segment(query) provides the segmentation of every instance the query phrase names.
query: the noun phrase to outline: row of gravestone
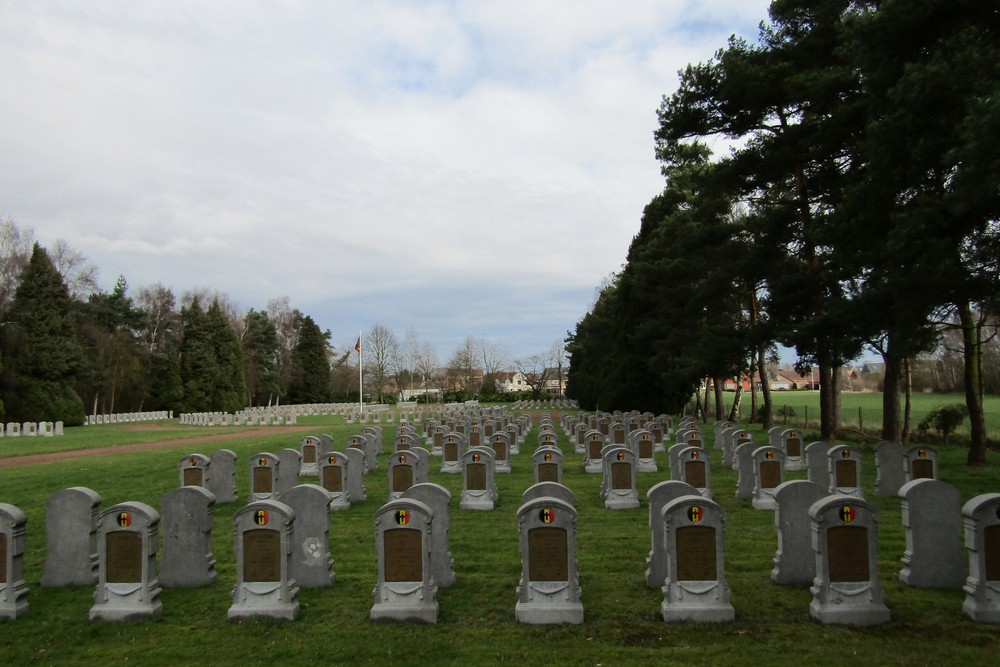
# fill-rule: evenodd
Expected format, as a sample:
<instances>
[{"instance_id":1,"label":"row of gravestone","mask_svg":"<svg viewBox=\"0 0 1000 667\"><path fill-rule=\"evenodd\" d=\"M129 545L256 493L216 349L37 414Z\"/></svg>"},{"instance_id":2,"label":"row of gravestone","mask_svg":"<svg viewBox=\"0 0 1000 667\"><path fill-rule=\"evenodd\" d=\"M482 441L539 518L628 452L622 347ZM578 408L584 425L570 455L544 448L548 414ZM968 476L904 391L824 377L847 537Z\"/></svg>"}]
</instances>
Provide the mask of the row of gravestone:
<instances>
[{"instance_id":1,"label":"row of gravestone","mask_svg":"<svg viewBox=\"0 0 1000 667\"><path fill-rule=\"evenodd\" d=\"M7 437L18 437L23 435L28 437L43 436L62 436L64 433L64 426L62 421L55 422L25 422L21 424L14 422L8 422L4 428L0 428L0 436Z\"/></svg>"},{"instance_id":2,"label":"row of gravestone","mask_svg":"<svg viewBox=\"0 0 1000 667\"><path fill-rule=\"evenodd\" d=\"M143 412L91 414L86 417L83 425L95 425L125 423L129 423L173 419L173 411L147 411Z\"/></svg>"}]
</instances>

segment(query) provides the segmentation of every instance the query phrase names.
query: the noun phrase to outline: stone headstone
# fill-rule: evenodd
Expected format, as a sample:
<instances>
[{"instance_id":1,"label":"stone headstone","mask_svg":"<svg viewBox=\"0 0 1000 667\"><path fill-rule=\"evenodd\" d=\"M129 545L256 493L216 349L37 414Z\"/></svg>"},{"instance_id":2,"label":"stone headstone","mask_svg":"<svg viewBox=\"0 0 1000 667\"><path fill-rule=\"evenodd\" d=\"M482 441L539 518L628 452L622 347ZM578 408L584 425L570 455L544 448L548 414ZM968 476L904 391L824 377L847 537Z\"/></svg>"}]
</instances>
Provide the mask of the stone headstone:
<instances>
[{"instance_id":1,"label":"stone headstone","mask_svg":"<svg viewBox=\"0 0 1000 667\"><path fill-rule=\"evenodd\" d=\"M497 492L494 479L493 451L483 448L467 450L462 456L463 490L460 499L460 509L487 510L492 510L497 499Z\"/></svg>"},{"instance_id":2,"label":"stone headstone","mask_svg":"<svg viewBox=\"0 0 1000 667\"><path fill-rule=\"evenodd\" d=\"M1000 493L987 493L972 498L962 507L965 541L969 559L968 575L964 588L966 595L962 608L963 612L975 622L1000 624Z\"/></svg>"},{"instance_id":3,"label":"stone headstone","mask_svg":"<svg viewBox=\"0 0 1000 667\"><path fill-rule=\"evenodd\" d=\"M560 483L550 482L538 482L524 491L521 498L522 505L532 500L543 497L552 497L557 498L570 505L575 507L575 497L572 491L567 487Z\"/></svg>"},{"instance_id":4,"label":"stone headstone","mask_svg":"<svg viewBox=\"0 0 1000 667\"><path fill-rule=\"evenodd\" d=\"M830 485L829 462L827 454L833 444L823 441L817 441L808 444L803 450L806 456L807 474L808 480L817 484L825 490L828 490Z\"/></svg>"},{"instance_id":5,"label":"stone headstone","mask_svg":"<svg viewBox=\"0 0 1000 667\"><path fill-rule=\"evenodd\" d=\"M602 495L606 509L634 509L640 506L638 494L636 487L636 457L633 451L625 447L616 445L606 448L603 457L603 480Z\"/></svg>"},{"instance_id":6,"label":"stone headstone","mask_svg":"<svg viewBox=\"0 0 1000 667\"><path fill-rule=\"evenodd\" d=\"M277 494L278 469L281 461L274 454L267 452L261 452L250 459L250 502L274 499Z\"/></svg>"},{"instance_id":7,"label":"stone headstone","mask_svg":"<svg viewBox=\"0 0 1000 667\"><path fill-rule=\"evenodd\" d=\"M806 585L812 583L816 571L814 551L812 545L812 523L809 514L810 507L818 500L826 495L826 490L813 482L799 479L783 482L774 490L775 508L775 525L777 529L777 549L773 559L774 567L771 571L771 578L777 585Z\"/></svg>"},{"instance_id":8,"label":"stone headstone","mask_svg":"<svg viewBox=\"0 0 1000 667\"><path fill-rule=\"evenodd\" d=\"M754 458L753 453L756 446L753 442L746 442L736 446L734 453L734 462L733 467L738 471L736 498L747 500L753 498L756 481Z\"/></svg>"},{"instance_id":9,"label":"stone headstone","mask_svg":"<svg viewBox=\"0 0 1000 667\"><path fill-rule=\"evenodd\" d=\"M329 506L331 510L346 509L350 507L351 501L348 482L350 462L345 454L338 452L332 452L325 455L319 463L319 483L330 495L330 502Z\"/></svg>"},{"instance_id":10,"label":"stone headstone","mask_svg":"<svg viewBox=\"0 0 1000 667\"><path fill-rule=\"evenodd\" d=\"M752 505L754 509L765 510L774 510L776 505L774 496L775 490L784 480L785 463L783 450L777 447L766 446L755 449L752 454L755 476L755 482Z\"/></svg>"},{"instance_id":11,"label":"stone headstone","mask_svg":"<svg viewBox=\"0 0 1000 667\"><path fill-rule=\"evenodd\" d=\"M863 498L861 470L861 452L856 448L844 445L837 445L830 448L827 454L828 456L829 493L834 494L850 495L859 498Z\"/></svg>"},{"instance_id":12,"label":"stone headstone","mask_svg":"<svg viewBox=\"0 0 1000 667\"><path fill-rule=\"evenodd\" d=\"M519 543L522 565L522 571L518 589L518 600L515 607L515 616L518 622L534 625L567 623L580 624L585 620L577 571L576 544L576 527L577 513L573 506L553 497L541 497L522 504L517 513L520 531Z\"/></svg>"},{"instance_id":13,"label":"stone headstone","mask_svg":"<svg viewBox=\"0 0 1000 667\"><path fill-rule=\"evenodd\" d=\"M281 495L300 483L299 481L301 466L301 455L298 449L284 448L279 452L280 466L276 469L275 487L274 491L277 498L280 499Z\"/></svg>"},{"instance_id":14,"label":"stone headstone","mask_svg":"<svg viewBox=\"0 0 1000 667\"><path fill-rule=\"evenodd\" d=\"M729 622L735 620L735 611L730 602L730 591L726 580L724 565L725 543L725 512L718 504L699 495L685 495L666 503L660 513L667 556L667 574L662 588L664 596L660 611L663 619L666 623L686 622Z\"/></svg>"},{"instance_id":15,"label":"stone headstone","mask_svg":"<svg viewBox=\"0 0 1000 667\"><path fill-rule=\"evenodd\" d=\"M292 541L295 517L292 508L281 502L269 499L249 503L234 514L235 537L236 584L232 592L232 603L227 612L227 618L239 620L260 617L293 621L298 615L300 606L297 599L298 587L291 574Z\"/></svg>"},{"instance_id":16,"label":"stone headstone","mask_svg":"<svg viewBox=\"0 0 1000 667\"><path fill-rule=\"evenodd\" d=\"M603 472L603 461L601 452L606 442L604 437L599 430L591 430L586 433L585 438L585 452L584 471L588 473L599 473Z\"/></svg>"},{"instance_id":17,"label":"stone headstone","mask_svg":"<svg viewBox=\"0 0 1000 667\"><path fill-rule=\"evenodd\" d=\"M188 485L178 488L165 495L161 501L161 525L163 536L163 551L159 566L159 580L161 585L168 588L186 588L206 586L215 582L218 577L215 567L216 562L212 552L212 534L215 499L213 494L204 487Z\"/></svg>"},{"instance_id":18,"label":"stone headstone","mask_svg":"<svg viewBox=\"0 0 1000 667\"><path fill-rule=\"evenodd\" d=\"M542 446L537 449L533 455L534 473L534 480L536 483L546 481L551 482L562 483L562 474L563 456L560 450L553 446Z\"/></svg>"},{"instance_id":19,"label":"stone headstone","mask_svg":"<svg viewBox=\"0 0 1000 667\"><path fill-rule=\"evenodd\" d=\"M875 460L876 470L875 495L881 497L896 496L904 481L903 448L901 444L890 441L883 441L875 444Z\"/></svg>"},{"instance_id":20,"label":"stone headstone","mask_svg":"<svg viewBox=\"0 0 1000 667\"><path fill-rule=\"evenodd\" d=\"M824 497L811 506L809 512L812 523L812 541L816 564L816 574L810 589L813 597L810 607L811 616L824 624L837 624L867 626L882 624L890 621L890 613L883 600L884 596L878 577L878 511L858 497L837 494Z\"/></svg>"},{"instance_id":21,"label":"stone headstone","mask_svg":"<svg viewBox=\"0 0 1000 667\"><path fill-rule=\"evenodd\" d=\"M125 621L151 618L162 613L162 604L159 599L161 589L157 576L156 558L158 543L159 513L149 505L139 502L129 502L116 505L99 514L97 523L99 576L94 598L95 602L89 613L90 620Z\"/></svg>"},{"instance_id":22,"label":"stone headstone","mask_svg":"<svg viewBox=\"0 0 1000 667\"><path fill-rule=\"evenodd\" d=\"M631 434L633 437L632 442L636 452L637 458L636 468L638 472L657 472L657 466L655 458L656 443L651 432L645 429L638 429Z\"/></svg>"},{"instance_id":23,"label":"stone headstone","mask_svg":"<svg viewBox=\"0 0 1000 667\"><path fill-rule=\"evenodd\" d=\"M409 498L400 498L384 505L375 513L376 547L378 562L378 580L373 594L374 604L369 614L372 620L388 619L401 622L437 623L439 608L436 598L437 587L434 582L431 564L433 510L422 502Z\"/></svg>"},{"instance_id":24,"label":"stone headstone","mask_svg":"<svg viewBox=\"0 0 1000 667\"><path fill-rule=\"evenodd\" d=\"M299 476L317 477L319 474L319 462L325 453L321 449L321 440L316 436L307 436L299 442L299 449L301 464Z\"/></svg>"},{"instance_id":25,"label":"stone headstone","mask_svg":"<svg viewBox=\"0 0 1000 667\"><path fill-rule=\"evenodd\" d=\"M346 448L343 453L347 457L348 461L347 477L345 481L351 503L362 502L367 500L366 490L364 486L365 462L364 452L356 448Z\"/></svg>"},{"instance_id":26,"label":"stone headstone","mask_svg":"<svg viewBox=\"0 0 1000 667\"><path fill-rule=\"evenodd\" d=\"M903 454L904 482L908 482L917 479L938 479L938 455L936 449L922 445L909 447Z\"/></svg>"},{"instance_id":27,"label":"stone headstone","mask_svg":"<svg viewBox=\"0 0 1000 667\"><path fill-rule=\"evenodd\" d=\"M966 577L964 555L961 549L961 501L959 492L955 487L932 478L919 478L904 484L900 489L902 521L905 533L906 549L901 559L903 566L899 573L900 581L916 588L961 589Z\"/></svg>"},{"instance_id":28,"label":"stone headstone","mask_svg":"<svg viewBox=\"0 0 1000 667\"><path fill-rule=\"evenodd\" d=\"M72 487L53 494L46 502L46 526L47 548L41 580L42 587L86 586L96 584L98 577L97 527L97 516L101 498L96 492L84 487Z\"/></svg>"},{"instance_id":29,"label":"stone headstone","mask_svg":"<svg viewBox=\"0 0 1000 667\"><path fill-rule=\"evenodd\" d=\"M785 469L788 471L806 470L806 466L801 432L791 429L781 430L779 437L780 447L784 452L785 456Z\"/></svg>"},{"instance_id":30,"label":"stone headstone","mask_svg":"<svg viewBox=\"0 0 1000 667\"><path fill-rule=\"evenodd\" d=\"M416 482L417 473L418 457L412 453L404 450L396 452L389 457L388 473L389 483L388 501L392 501L401 497L402 493Z\"/></svg>"},{"instance_id":31,"label":"stone headstone","mask_svg":"<svg viewBox=\"0 0 1000 667\"><path fill-rule=\"evenodd\" d=\"M667 574L667 553L665 539L660 511L671 501L682 496L698 494L697 490L687 483L676 480L669 480L657 484L650 488L647 493L649 508L649 517L648 522L652 535L651 548L646 559L647 569L645 573L646 583L649 587L659 589L664 585Z\"/></svg>"},{"instance_id":32,"label":"stone headstone","mask_svg":"<svg viewBox=\"0 0 1000 667\"><path fill-rule=\"evenodd\" d=\"M456 576L453 568L454 562L450 549L450 507L451 493L441 485L425 482L412 486L403 492L403 497L419 501L431 508L434 517L431 528L431 568L434 581L439 588L449 587L455 582Z\"/></svg>"},{"instance_id":33,"label":"stone headstone","mask_svg":"<svg viewBox=\"0 0 1000 667\"><path fill-rule=\"evenodd\" d=\"M709 451L703 448L680 445L681 449L676 454L679 475L678 479L694 487L698 494L710 499L712 495L709 479L710 470Z\"/></svg>"},{"instance_id":34,"label":"stone headstone","mask_svg":"<svg viewBox=\"0 0 1000 667\"><path fill-rule=\"evenodd\" d=\"M180 486L198 486L208 488L211 484L211 459L205 455L199 454L193 454L183 457L179 462Z\"/></svg>"},{"instance_id":35,"label":"stone headstone","mask_svg":"<svg viewBox=\"0 0 1000 667\"><path fill-rule=\"evenodd\" d=\"M334 561L329 550L329 517L331 494L322 487L314 484L300 484L282 494L282 502L292 508L295 517L292 533L292 550L290 575L299 587L316 588L331 586L335 582Z\"/></svg>"},{"instance_id":36,"label":"stone headstone","mask_svg":"<svg viewBox=\"0 0 1000 667\"><path fill-rule=\"evenodd\" d=\"M27 517L23 511L12 505L0 502L0 620L13 620L25 614L29 607L27 600L28 588L24 578L24 567L23 558L26 547L26 531Z\"/></svg>"}]
</instances>

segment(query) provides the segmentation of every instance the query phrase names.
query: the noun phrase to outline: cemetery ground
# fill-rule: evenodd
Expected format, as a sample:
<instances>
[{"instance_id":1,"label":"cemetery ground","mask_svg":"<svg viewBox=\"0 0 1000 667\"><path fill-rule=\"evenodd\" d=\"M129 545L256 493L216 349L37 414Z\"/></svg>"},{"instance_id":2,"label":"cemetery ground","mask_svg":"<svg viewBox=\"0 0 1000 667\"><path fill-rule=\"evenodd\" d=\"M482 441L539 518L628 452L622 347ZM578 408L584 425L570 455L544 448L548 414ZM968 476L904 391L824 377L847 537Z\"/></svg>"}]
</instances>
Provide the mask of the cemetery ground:
<instances>
[{"instance_id":1,"label":"cemetery ground","mask_svg":"<svg viewBox=\"0 0 1000 667\"><path fill-rule=\"evenodd\" d=\"M974 623L961 612L964 592L912 589L897 580L905 544L898 499L874 496L874 438L862 444L865 497L880 511L879 574L892 619L888 624L867 628L820 625L809 616L809 587L780 587L769 580L777 539L772 515L734 497L736 473L721 466L721 452L710 448L713 497L727 510L725 568L737 617L734 623L667 625L658 616L663 593L645 586L645 558L651 544L645 490L670 476L666 453L657 454L658 473L637 473L642 506L635 510L606 510L599 496L601 475L583 473L582 458L559 431L559 444L565 454L564 483L575 493L578 522L578 562L585 614L583 625L525 626L514 621L515 590L521 572L516 515L522 493L531 483L535 429L513 461L513 473L495 476L500 496L494 511L460 511L461 475L444 475L433 465L429 479L452 491L450 543L458 582L436 593L441 612L437 625L404 625L369 621L373 588L377 580L373 517L388 495L387 454L380 455L378 468L365 477L368 500L331 514L330 544L337 581L332 587L300 590L301 616L292 622L226 620L235 578L233 516L249 495L249 460L254 454L296 446L305 434L331 434L335 450L362 428L337 417L305 417L297 428L179 428L172 422L138 430L122 424L71 428L60 438L0 439L0 457L50 447L84 449L119 443L120 451L58 461L0 468L0 501L18 506L28 515L25 571L30 608L23 618L0 624L0 654L8 665L210 664L219 665L407 664L690 665L994 665L1000 645L1000 627ZM188 453L210 454L222 447L237 452L240 502L216 505L212 538L219 582L201 589L163 589L163 614L152 620L126 623L88 621L94 587L42 589L39 583L45 554L45 502L50 495L69 486L86 486L102 496L102 509L123 501L141 501L159 509L162 496L179 486L178 462ZM1000 491L1000 454L989 451L990 468L968 469L963 447L939 447L940 478L960 489L963 502L978 494ZM125 443L149 445L149 449L125 453ZM387 446L396 425L382 424ZM752 427L756 441L767 442L760 428ZM806 471L788 474L786 479L805 478ZM214 440L235 432L236 440Z\"/></svg>"}]
</instances>

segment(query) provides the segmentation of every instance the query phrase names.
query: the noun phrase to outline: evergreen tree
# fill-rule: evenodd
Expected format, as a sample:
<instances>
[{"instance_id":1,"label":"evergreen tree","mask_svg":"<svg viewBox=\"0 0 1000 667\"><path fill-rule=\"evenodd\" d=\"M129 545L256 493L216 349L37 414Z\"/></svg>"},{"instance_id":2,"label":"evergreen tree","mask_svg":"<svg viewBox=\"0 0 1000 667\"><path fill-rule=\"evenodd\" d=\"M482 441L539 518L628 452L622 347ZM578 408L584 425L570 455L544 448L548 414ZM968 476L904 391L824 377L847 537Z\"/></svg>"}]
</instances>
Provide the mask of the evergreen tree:
<instances>
[{"instance_id":1,"label":"evergreen tree","mask_svg":"<svg viewBox=\"0 0 1000 667\"><path fill-rule=\"evenodd\" d=\"M270 320L266 312L250 309L243 320L243 329L241 337L244 373L249 405L263 405L278 395L279 390L277 364L278 366L278 341L274 324Z\"/></svg>"},{"instance_id":2,"label":"evergreen tree","mask_svg":"<svg viewBox=\"0 0 1000 667\"><path fill-rule=\"evenodd\" d=\"M235 330L223 312L218 300L214 300L206 313L206 324L216 364L216 373L212 384L210 406L212 411L235 412L244 408L247 404L242 355Z\"/></svg>"},{"instance_id":3,"label":"evergreen tree","mask_svg":"<svg viewBox=\"0 0 1000 667\"><path fill-rule=\"evenodd\" d=\"M84 416L83 402L73 389L72 382L81 365L82 353L76 337L75 309L64 282L43 248L36 243L6 316L9 323L5 328L6 345L5 378L6 392L4 398L7 414L17 421L62 421L67 425L83 424Z\"/></svg>"},{"instance_id":4,"label":"evergreen tree","mask_svg":"<svg viewBox=\"0 0 1000 667\"><path fill-rule=\"evenodd\" d=\"M295 364L297 372L289 391L289 403L304 403L325 402L331 400L332 393L331 380L331 371L328 354L331 335L330 331L322 331L310 316L303 316L300 322L299 334L294 353Z\"/></svg>"},{"instance_id":5,"label":"evergreen tree","mask_svg":"<svg viewBox=\"0 0 1000 667\"><path fill-rule=\"evenodd\" d=\"M183 388L183 412L200 412L212 410L215 380L220 371L215 349L207 316L196 296L189 307L182 308L181 315L183 330L180 352L180 376Z\"/></svg>"}]
</instances>

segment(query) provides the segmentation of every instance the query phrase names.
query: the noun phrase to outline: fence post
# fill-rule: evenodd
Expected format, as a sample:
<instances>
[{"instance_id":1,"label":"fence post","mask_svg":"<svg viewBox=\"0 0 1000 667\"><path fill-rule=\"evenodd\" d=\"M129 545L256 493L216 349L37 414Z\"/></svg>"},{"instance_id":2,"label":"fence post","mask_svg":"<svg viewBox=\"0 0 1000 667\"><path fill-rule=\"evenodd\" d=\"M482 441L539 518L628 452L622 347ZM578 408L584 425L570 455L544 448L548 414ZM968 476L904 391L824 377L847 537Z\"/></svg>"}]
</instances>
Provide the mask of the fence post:
<instances>
[{"instance_id":1,"label":"fence post","mask_svg":"<svg viewBox=\"0 0 1000 667\"><path fill-rule=\"evenodd\" d=\"M808 422L809 424L808 415L808 406L804 406L804 420L803 429L808 429Z\"/></svg>"},{"instance_id":2,"label":"fence post","mask_svg":"<svg viewBox=\"0 0 1000 667\"><path fill-rule=\"evenodd\" d=\"M863 421L862 408L860 405L858 408L858 412L859 430L863 431Z\"/></svg>"}]
</instances>

